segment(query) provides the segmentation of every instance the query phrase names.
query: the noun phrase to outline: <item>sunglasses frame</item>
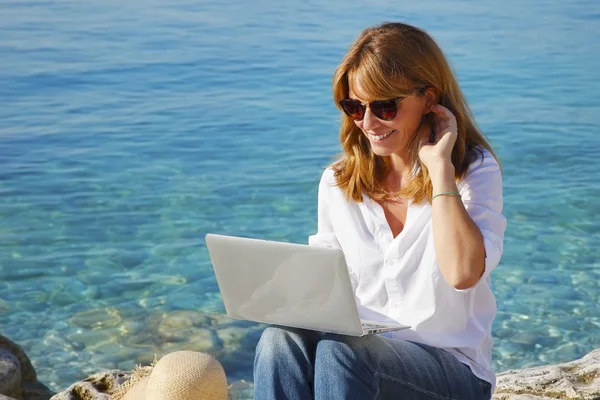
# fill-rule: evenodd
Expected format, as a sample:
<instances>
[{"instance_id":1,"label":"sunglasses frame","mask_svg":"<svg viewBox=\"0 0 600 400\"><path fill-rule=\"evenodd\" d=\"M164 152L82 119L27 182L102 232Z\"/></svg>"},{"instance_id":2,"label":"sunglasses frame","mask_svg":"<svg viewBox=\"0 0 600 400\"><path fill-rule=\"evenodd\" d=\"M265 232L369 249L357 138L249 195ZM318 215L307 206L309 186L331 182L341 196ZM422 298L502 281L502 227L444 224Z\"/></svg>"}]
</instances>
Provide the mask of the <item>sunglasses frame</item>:
<instances>
[{"instance_id":1,"label":"sunglasses frame","mask_svg":"<svg viewBox=\"0 0 600 400\"><path fill-rule=\"evenodd\" d=\"M341 100L338 102L342 110L347 116L351 118L355 121L362 121L366 113L367 108L371 109L376 118L385 121L391 121L396 117L398 108L398 103L402 101L409 96L404 96L383 100L374 100L370 102L366 103L362 103L355 99L346 98ZM377 106L384 102L394 102L395 108L394 112L392 117L388 118L382 118L379 114L378 116ZM343 104L348 104L347 103L358 104L362 112L362 118L355 118L349 113L345 109ZM418 92L423 94L429 86L425 86L425 87L413 89L411 93Z\"/></svg>"}]
</instances>

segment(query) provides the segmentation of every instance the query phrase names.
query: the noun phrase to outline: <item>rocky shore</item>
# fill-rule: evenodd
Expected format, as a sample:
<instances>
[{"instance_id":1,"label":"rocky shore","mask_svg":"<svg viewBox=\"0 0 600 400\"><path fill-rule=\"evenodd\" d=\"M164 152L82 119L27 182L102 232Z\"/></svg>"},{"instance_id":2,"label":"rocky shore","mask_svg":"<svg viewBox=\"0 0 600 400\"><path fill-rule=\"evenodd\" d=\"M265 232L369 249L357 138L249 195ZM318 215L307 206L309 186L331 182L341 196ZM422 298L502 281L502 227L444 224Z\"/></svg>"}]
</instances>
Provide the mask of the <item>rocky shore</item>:
<instances>
[{"instance_id":1,"label":"rocky shore","mask_svg":"<svg viewBox=\"0 0 600 400\"><path fill-rule=\"evenodd\" d=\"M492 399L497 400L538 400L563 399L600 400L600 348L591 352L582 358L568 363L530 368L518 370L511 370L500 373L497 377L497 387Z\"/></svg>"},{"instance_id":2,"label":"rocky shore","mask_svg":"<svg viewBox=\"0 0 600 400\"><path fill-rule=\"evenodd\" d=\"M552 399L587 400L600 400L600 349L596 349L580 359L563 364L508 371L498 374L498 383L493 400L548 400ZM43 383L39 382L31 362L21 347L9 339L0 335L0 400L109 400L108 392L125 383L131 377L131 371L112 370L100 372L72 385L60 393L52 393ZM229 386L229 400L249 400L253 398L252 384L242 381L236 381Z\"/></svg>"}]
</instances>

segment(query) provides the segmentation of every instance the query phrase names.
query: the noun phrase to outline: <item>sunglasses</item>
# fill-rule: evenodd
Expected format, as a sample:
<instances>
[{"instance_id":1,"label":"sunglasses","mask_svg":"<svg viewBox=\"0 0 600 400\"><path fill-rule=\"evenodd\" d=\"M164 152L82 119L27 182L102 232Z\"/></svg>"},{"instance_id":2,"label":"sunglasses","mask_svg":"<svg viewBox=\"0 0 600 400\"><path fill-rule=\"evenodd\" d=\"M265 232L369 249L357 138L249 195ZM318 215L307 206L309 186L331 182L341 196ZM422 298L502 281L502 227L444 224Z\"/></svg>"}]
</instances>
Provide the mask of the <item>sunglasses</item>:
<instances>
[{"instance_id":1,"label":"sunglasses","mask_svg":"<svg viewBox=\"0 0 600 400\"><path fill-rule=\"evenodd\" d=\"M367 106L378 119L386 121L393 120L396 116L398 108L397 104L406 98L406 96L385 100L374 100L365 105L359 101L354 99L343 99L338 102L344 113L356 121L360 121L364 119ZM427 87L426 87L413 90L417 91L423 94Z\"/></svg>"}]
</instances>

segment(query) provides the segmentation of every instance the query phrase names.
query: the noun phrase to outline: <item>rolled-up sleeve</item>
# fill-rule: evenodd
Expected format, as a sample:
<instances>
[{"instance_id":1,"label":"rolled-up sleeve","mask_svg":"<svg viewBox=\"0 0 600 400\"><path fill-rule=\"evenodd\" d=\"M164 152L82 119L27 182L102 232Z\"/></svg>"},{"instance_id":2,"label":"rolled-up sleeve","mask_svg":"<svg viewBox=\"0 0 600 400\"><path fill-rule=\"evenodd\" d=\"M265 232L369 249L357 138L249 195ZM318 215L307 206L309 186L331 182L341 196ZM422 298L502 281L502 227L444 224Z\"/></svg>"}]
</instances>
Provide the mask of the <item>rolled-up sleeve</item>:
<instances>
[{"instance_id":1,"label":"rolled-up sleeve","mask_svg":"<svg viewBox=\"0 0 600 400\"><path fill-rule=\"evenodd\" d=\"M502 185L502 176L500 168L492 154L483 149L484 156L482 161L480 156L471 166L464 179L460 181L458 185L462 200L468 213L480 230L483 237L486 256L484 273L480 280L486 279L499 263L503 252L503 243L506 226L506 219L502 213L503 206Z\"/></svg>"}]
</instances>

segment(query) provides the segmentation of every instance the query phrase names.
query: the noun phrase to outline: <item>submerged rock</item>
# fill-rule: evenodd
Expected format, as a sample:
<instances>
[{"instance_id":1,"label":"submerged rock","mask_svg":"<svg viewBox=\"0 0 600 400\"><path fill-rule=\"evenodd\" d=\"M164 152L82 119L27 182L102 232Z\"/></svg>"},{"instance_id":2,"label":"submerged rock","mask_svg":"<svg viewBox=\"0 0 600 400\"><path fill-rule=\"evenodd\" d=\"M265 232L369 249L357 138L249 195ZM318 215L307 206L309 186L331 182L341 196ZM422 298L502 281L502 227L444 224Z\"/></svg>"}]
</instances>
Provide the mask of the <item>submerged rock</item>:
<instances>
[{"instance_id":1,"label":"submerged rock","mask_svg":"<svg viewBox=\"0 0 600 400\"><path fill-rule=\"evenodd\" d=\"M498 400L545 400L549 399L580 400L600 400L600 349L596 349L582 358L568 363L530 368L519 370L511 370L498 374L497 379L498 383L493 399Z\"/></svg>"},{"instance_id":2,"label":"submerged rock","mask_svg":"<svg viewBox=\"0 0 600 400\"><path fill-rule=\"evenodd\" d=\"M0 335L0 400L11 399L22 400L47 400L54 394L44 385L37 380L37 376L34 368L29 359L21 347L4 336Z\"/></svg>"}]
</instances>

